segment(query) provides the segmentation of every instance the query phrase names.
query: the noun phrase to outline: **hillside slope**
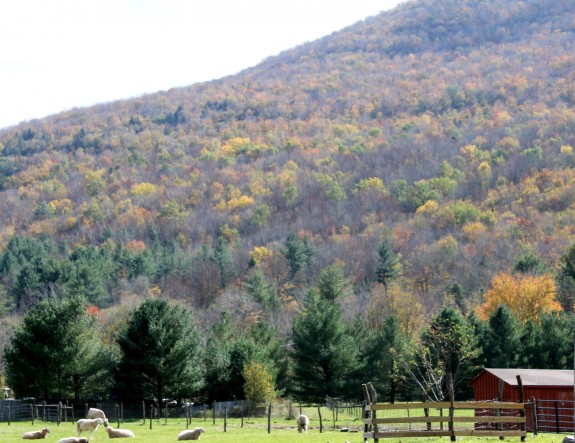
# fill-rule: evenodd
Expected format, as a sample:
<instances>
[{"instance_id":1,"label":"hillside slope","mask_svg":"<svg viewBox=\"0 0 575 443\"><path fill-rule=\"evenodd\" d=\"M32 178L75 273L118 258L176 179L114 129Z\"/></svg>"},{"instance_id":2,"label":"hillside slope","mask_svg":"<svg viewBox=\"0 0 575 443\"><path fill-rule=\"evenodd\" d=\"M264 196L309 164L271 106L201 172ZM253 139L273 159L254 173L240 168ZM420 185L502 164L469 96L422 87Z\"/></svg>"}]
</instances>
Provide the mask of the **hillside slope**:
<instances>
[{"instance_id":1,"label":"hillside slope","mask_svg":"<svg viewBox=\"0 0 575 443\"><path fill-rule=\"evenodd\" d=\"M356 295L347 312L354 315L374 293L379 244L387 240L401 261L401 274L391 291L432 313L456 287L462 308L475 307L494 275L512 271L522 256L532 255L550 272L558 272L563 254L574 243L575 117L575 9L571 0L413 0L319 40L285 52L235 76L124 101L80 109L25 123L0 133L0 248L8 252L14 235L52 241L60 247L45 246L58 271L48 285L44 274L27 259L9 261L5 252L0 272L8 308L22 310L53 289L85 292L93 303L104 307L118 302L125 293L159 293L203 308L245 301L245 317L273 309L287 316L326 265L338 264L353 285ZM76 280L72 286L58 267L76 251L108 251L116 264L89 290ZM245 283L257 270L271 284L274 303L246 295ZM311 258L297 269L286 252L290 232L301 242L310 242Z\"/></svg>"}]
</instances>

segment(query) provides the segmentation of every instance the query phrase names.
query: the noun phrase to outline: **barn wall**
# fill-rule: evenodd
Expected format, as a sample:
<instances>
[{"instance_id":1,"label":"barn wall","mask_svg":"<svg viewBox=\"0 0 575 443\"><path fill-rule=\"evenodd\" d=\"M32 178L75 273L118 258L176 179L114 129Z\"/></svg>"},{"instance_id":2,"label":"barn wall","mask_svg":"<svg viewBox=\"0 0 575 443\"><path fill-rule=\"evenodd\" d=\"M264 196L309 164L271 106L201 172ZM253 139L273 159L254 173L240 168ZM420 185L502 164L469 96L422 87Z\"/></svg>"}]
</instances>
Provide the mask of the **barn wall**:
<instances>
[{"instance_id":1,"label":"barn wall","mask_svg":"<svg viewBox=\"0 0 575 443\"><path fill-rule=\"evenodd\" d=\"M572 408L573 403L563 404L559 402L566 401L571 403L574 399L574 386L551 387L535 386L524 386L524 401L529 403L533 397L539 401L544 400L539 404L538 413L547 414L553 414L552 409L557 401L558 408ZM485 371L477 376L471 383L474 391L474 401L492 401L497 398L499 387L499 379L489 372ZM513 387L505 382L502 401L510 402L515 402L519 401L519 391L518 387ZM532 431L534 429L532 404L526 404L526 423L527 429ZM571 412L567 417L561 417L562 427L570 429L573 427L573 417ZM547 409L539 411L539 408L551 408ZM555 417L550 418L555 424ZM545 400L551 400L552 402L545 402Z\"/></svg>"},{"instance_id":2,"label":"barn wall","mask_svg":"<svg viewBox=\"0 0 575 443\"><path fill-rule=\"evenodd\" d=\"M474 401L491 401L496 399L498 395L499 385L499 379L492 374L486 371L484 371L477 376L472 382L474 393ZM510 386L506 384L504 387L504 398L510 395Z\"/></svg>"},{"instance_id":3,"label":"barn wall","mask_svg":"<svg viewBox=\"0 0 575 443\"><path fill-rule=\"evenodd\" d=\"M550 400L573 401L574 397L574 390L573 386L550 387L534 386L524 386L524 400L527 401L533 397L539 400ZM474 394L475 401L491 401L497 398L499 386L499 379L492 374L485 371L475 378L472 383ZM517 387L513 387L506 383L504 386L503 401L519 401L519 392Z\"/></svg>"}]
</instances>

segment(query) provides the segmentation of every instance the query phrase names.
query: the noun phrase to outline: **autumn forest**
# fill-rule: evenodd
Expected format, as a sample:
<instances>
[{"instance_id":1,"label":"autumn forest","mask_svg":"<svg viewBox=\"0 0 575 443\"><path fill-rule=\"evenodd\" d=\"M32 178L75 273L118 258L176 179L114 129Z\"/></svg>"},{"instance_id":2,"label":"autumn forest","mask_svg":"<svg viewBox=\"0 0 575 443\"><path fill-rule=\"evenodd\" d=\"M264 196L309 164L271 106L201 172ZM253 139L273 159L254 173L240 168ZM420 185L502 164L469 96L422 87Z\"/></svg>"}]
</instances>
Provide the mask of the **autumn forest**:
<instances>
[{"instance_id":1,"label":"autumn forest","mask_svg":"<svg viewBox=\"0 0 575 443\"><path fill-rule=\"evenodd\" d=\"M575 10L572 0L412 0L323 38L286 51L236 75L209 82L49 116L0 130L0 344L8 346L29 310L45 299L82 297L103 339L112 349L131 312L146 299L162 299L189 309L200 336L205 337L203 383L196 383L195 398L224 400L244 397L247 363L258 362L269 371L277 394L312 400L326 395L360 397L359 384L370 379L387 398L415 398L428 388L430 397L442 398L438 374L456 373L458 395L469 396L469 381L481 367L572 368L575 319ZM307 356L342 346L329 362L309 362ZM288 380L304 374L313 386L295 385ZM315 366L324 375L309 375Z\"/></svg>"}]
</instances>

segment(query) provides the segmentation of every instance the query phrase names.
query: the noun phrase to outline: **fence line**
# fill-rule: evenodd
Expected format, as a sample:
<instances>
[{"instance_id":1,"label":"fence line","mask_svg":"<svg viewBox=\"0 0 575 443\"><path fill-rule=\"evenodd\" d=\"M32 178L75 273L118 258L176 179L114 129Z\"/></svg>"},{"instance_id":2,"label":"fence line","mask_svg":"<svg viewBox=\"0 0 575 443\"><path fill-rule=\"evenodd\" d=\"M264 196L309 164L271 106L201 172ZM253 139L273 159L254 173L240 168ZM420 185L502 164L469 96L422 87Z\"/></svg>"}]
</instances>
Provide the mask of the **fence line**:
<instances>
[{"instance_id":1,"label":"fence line","mask_svg":"<svg viewBox=\"0 0 575 443\"><path fill-rule=\"evenodd\" d=\"M324 428L322 421L333 422L325 426L340 427L344 428L362 417L362 404L339 401L328 401L324 404L303 404L289 400L279 400L264 406L251 403L245 400L218 402L210 404L195 404L190 402L182 404L167 403L160 410L154 402L127 402L99 401L49 404L36 403L32 400L5 400L0 402L0 422L39 420L52 423L69 422L85 417L88 409L93 407L103 410L112 426L120 426L122 422L140 420L151 425L151 420L157 421L171 419L184 419L187 427L193 422L224 420L224 427L228 419L239 419L241 428L245 425L260 426L252 421L245 419L268 417L270 427L272 419L290 422L295 426L295 418L302 412L308 416L314 426L318 424L320 430ZM326 407L332 411L332 417L321 417L320 407Z\"/></svg>"},{"instance_id":2,"label":"fence line","mask_svg":"<svg viewBox=\"0 0 575 443\"><path fill-rule=\"evenodd\" d=\"M535 435L539 432L550 432L554 433L573 432L575 424L574 421L574 402L563 400L542 400L532 399L529 405L531 412L532 419L530 421L531 426Z\"/></svg>"}]
</instances>

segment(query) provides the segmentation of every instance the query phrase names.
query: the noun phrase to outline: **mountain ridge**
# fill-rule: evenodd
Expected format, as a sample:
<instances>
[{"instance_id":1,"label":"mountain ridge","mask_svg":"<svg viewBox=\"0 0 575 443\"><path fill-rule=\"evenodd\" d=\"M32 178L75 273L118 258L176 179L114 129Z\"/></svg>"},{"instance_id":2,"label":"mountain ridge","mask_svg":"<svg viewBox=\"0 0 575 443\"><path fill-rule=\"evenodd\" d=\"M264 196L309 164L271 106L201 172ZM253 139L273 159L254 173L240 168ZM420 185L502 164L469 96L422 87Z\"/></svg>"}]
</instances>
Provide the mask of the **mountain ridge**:
<instances>
[{"instance_id":1,"label":"mountain ridge","mask_svg":"<svg viewBox=\"0 0 575 443\"><path fill-rule=\"evenodd\" d=\"M13 235L47 238L76 247L127 249L142 261L150 253L156 270L117 275L105 284L112 295L102 305L118 302L126 285L141 295L140 276L147 291L156 286L164 295L204 309L235 292L258 267L271 282L288 318L292 304L313 285L321 269L335 263L342 267L359 297L372 291L378 243L389 241L403 262L397 291L413 293L430 314L442 305L450 287L457 283L464 288L466 310L478 304L495 274L511 271L520 257L531 252L556 273L560 272L561 256L575 240L570 224L575 203L572 147L575 143L573 108L575 104L573 43L575 14L569 1L515 0L503 3L491 0L412 0L313 42L289 49L233 76L87 108L75 109L0 131L1 250L6 250ZM291 232L311 241L316 251L313 267L290 278L282 244ZM187 270L160 268L156 245L178 249L189 261ZM219 238L225 240L230 253L229 280L222 278L224 271L198 257L213 255ZM13 297L20 268L0 270L5 293ZM259 262L253 256L259 247L270 252Z\"/></svg>"}]
</instances>

